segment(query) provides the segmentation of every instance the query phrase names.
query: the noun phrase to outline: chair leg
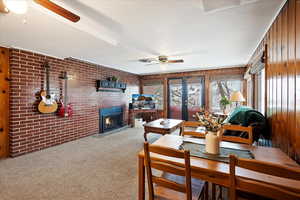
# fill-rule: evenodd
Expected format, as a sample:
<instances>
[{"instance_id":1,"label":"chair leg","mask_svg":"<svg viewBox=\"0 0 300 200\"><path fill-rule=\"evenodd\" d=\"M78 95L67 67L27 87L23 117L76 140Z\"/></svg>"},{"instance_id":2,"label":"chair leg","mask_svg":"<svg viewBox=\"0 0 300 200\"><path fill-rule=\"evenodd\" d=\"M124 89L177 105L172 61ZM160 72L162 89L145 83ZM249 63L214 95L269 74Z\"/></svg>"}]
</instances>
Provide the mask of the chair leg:
<instances>
[{"instance_id":1,"label":"chair leg","mask_svg":"<svg viewBox=\"0 0 300 200\"><path fill-rule=\"evenodd\" d=\"M216 185L217 187L216 186L217 191L216 189L216 195L215 193L216 197L216 200L222 200L222 186L218 185Z\"/></svg>"},{"instance_id":2,"label":"chair leg","mask_svg":"<svg viewBox=\"0 0 300 200\"><path fill-rule=\"evenodd\" d=\"M212 185L212 200L216 200L216 186L213 182Z\"/></svg>"},{"instance_id":3,"label":"chair leg","mask_svg":"<svg viewBox=\"0 0 300 200\"><path fill-rule=\"evenodd\" d=\"M208 183L206 182L202 191L200 195L199 200L208 200L209 196L208 198Z\"/></svg>"},{"instance_id":4,"label":"chair leg","mask_svg":"<svg viewBox=\"0 0 300 200\"><path fill-rule=\"evenodd\" d=\"M209 182L206 182L205 191L205 200L209 200L209 187L207 186L209 186L208 183Z\"/></svg>"},{"instance_id":5,"label":"chair leg","mask_svg":"<svg viewBox=\"0 0 300 200\"><path fill-rule=\"evenodd\" d=\"M219 195L218 199L222 199L220 200L224 199L222 197L222 186L219 185Z\"/></svg>"},{"instance_id":6,"label":"chair leg","mask_svg":"<svg viewBox=\"0 0 300 200\"><path fill-rule=\"evenodd\" d=\"M209 193L208 182L206 182L205 193L205 200L209 200Z\"/></svg>"}]
</instances>

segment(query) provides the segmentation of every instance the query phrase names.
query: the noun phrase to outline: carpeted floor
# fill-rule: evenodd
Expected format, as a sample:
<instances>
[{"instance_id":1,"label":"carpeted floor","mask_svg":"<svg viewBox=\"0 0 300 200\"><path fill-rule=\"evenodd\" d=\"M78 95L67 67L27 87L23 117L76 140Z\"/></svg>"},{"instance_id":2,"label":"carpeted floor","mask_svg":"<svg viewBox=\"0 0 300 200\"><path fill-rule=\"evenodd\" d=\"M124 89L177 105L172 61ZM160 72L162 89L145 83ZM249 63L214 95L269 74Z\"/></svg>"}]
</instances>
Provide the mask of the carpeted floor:
<instances>
[{"instance_id":1,"label":"carpeted floor","mask_svg":"<svg viewBox=\"0 0 300 200\"><path fill-rule=\"evenodd\" d=\"M143 147L143 129L135 128L129 128L120 132L101 137L97 136L92 136L22 156L15 158L9 158L4 160L0 160L0 199L3 200L133 200L137 199L137 154ZM161 135L149 134L150 143L154 141Z\"/></svg>"}]
</instances>

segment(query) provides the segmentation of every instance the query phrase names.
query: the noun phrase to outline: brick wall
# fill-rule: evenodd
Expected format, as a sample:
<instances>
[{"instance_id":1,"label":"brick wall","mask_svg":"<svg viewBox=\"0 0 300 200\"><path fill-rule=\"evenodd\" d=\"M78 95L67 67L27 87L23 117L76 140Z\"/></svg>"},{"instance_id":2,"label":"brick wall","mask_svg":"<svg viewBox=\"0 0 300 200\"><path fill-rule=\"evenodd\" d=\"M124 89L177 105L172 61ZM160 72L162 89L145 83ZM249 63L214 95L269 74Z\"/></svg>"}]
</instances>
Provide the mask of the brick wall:
<instances>
[{"instance_id":1,"label":"brick wall","mask_svg":"<svg viewBox=\"0 0 300 200\"><path fill-rule=\"evenodd\" d=\"M10 106L10 155L15 156L39 150L83 137L94 134L99 132L99 109L105 107L116 106L123 105L126 109L124 118L127 122L128 114L128 103L132 93L138 93L139 89L139 79L136 75L93 64L88 63L73 59L59 59L31 52L11 48L10 53L11 79ZM57 98L60 98L63 92L64 81L59 78L64 70L75 78L69 81L69 101L73 104L74 114L72 118L62 118L55 114L42 114L38 112L37 107L40 100L39 95L42 88L45 88L45 71L42 65L44 60L48 60L51 68L50 75L50 84L51 92L55 93ZM122 82L126 82L128 88L125 93L109 92L96 92L95 83L96 79L104 79L110 76L119 76Z\"/></svg>"}]
</instances>

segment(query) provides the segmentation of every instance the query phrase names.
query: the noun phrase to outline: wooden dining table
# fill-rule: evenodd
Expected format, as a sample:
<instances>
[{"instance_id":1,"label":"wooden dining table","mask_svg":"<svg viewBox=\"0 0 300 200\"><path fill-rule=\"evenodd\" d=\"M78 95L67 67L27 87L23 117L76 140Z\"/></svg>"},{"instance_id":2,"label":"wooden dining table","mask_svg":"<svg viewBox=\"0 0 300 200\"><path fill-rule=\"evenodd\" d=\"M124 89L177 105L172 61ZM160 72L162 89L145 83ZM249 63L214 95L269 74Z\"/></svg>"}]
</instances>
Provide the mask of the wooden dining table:
<instances>
[{"instance_id":1,"label":"wooden dining table","mask_svg":"<svg viewBox=\"0 0 300 200\"><path fill-rule=\"evenodd\" d=\"M193 178L197 178L212 183L226 187L229 187L229 164L224 162L212 160L191 156L191 173ZM299 165L278 148L257 146L252 146L248 145L229 142L222 141L219 146L223 147L250 150L254 156L254 159L269 162L283 165L289 167L296 168L300 169ZM283 179L276 177L255 172L246 169L236 168L236 173L239 177L247 178L259 181L269 182L273 184L275 183L280 186L286 186L291 187L296 189L300 189L300 185L299 182L290 180ZM144 154L143 150L138 153L138 200L145 200L145 177ZM164 135L153 144L176 149L180 149L179 148L185 138L181 136L175 135ZM166 160L171 163L175 163L184 166L184 162L180 159L172 158L155 154L151 154L151 159L162 159ZM205 139L188 138L189 142L194 142L196 143L205 144Z\"/></svg>"}]
</instances>

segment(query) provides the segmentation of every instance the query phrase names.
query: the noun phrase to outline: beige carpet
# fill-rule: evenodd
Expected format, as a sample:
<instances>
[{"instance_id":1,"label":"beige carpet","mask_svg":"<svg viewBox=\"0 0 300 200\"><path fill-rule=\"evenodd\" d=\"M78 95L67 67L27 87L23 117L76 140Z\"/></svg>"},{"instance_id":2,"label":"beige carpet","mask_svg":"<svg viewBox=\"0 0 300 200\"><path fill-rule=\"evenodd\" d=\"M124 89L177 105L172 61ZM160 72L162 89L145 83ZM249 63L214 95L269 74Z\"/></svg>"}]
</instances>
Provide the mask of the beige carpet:
<instances>
[{"instance_id":1,"label":"beige carpet","mask_svg":"<svg viewBox=\"0 0 300 200\"><path fill-rule=\"evenodd\" d=\"M19 157L0 160L0 199L3 200L102 200L133 200L137 199L137 153L143 148L143 129L133 128L129 128L120 132L101 137L92 136L29 154ZM161 135L150 134L150 141L156 140Z\"/></svg>"}]
</instances>

